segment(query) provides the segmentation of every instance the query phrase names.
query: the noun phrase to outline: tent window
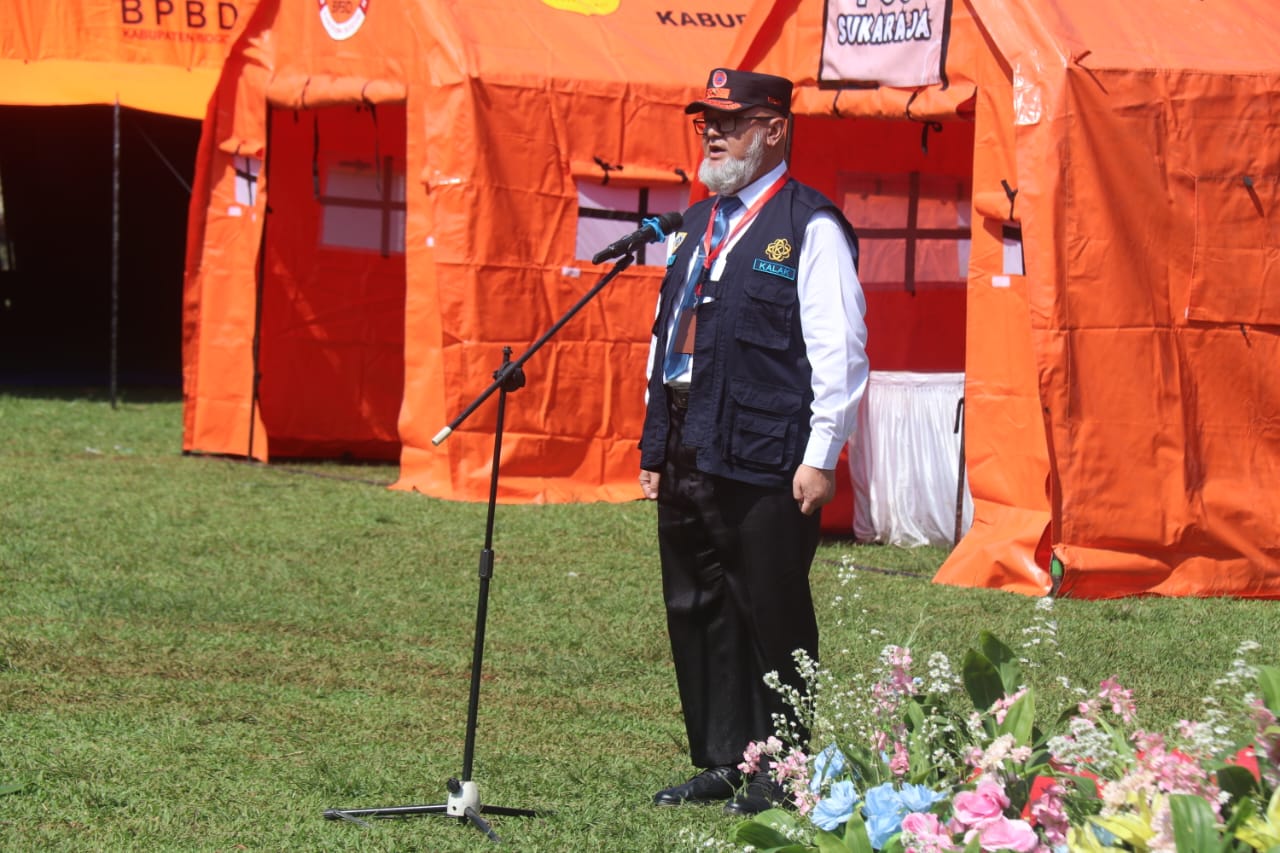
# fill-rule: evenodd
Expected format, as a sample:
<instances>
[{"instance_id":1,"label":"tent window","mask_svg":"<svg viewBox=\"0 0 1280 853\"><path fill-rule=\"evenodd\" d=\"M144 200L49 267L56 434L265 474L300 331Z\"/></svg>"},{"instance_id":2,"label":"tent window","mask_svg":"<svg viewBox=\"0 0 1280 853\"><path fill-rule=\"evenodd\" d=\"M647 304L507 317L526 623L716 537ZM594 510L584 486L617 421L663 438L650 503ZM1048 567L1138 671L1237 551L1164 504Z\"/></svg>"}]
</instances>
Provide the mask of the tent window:
<instances>
[{"instance_id":1,"label":"tent window","mask_svg":"<svg viewBox=\"0 0 1280 853\"><path fill-rule=\"evenodd\" d=\"M237 155L233 159L235 174L235 198L237 203L249 207L254 207L256 197L258 177L262 163L261 158Z\"/></svg>"},{"instance_id":2,"label":"tent window","mask_svg":"<svg viewBox=\"0 0 1280 853\"><path fill-rule=\"evenodd\" d=\"M588 260L601 249L628 233L641 227L644 219L674 210L684 210L688 197L688 187L682 185L660 186L630 186L602 185L598 179L592 180L585 179L576 181L579 203L579 211L575 259ZM643 246L636 252L636 263L640 265L661 266L665 264L666 252L659 246L652 249Z\"/></svg>"},{"instance_id":3,"label":"tent window","mask_svg":"<svg viewBox=\"0 0 1280 853\"><path fill-rule=\"evenodd\" d=\"M877 174L841 173L837 193L843 210L859 235L861 253L859 271L864 287L871 290L903 289L913 293L919 288L942 289L965 286L970 252L971 183L967 178L911 173L905 174Z\"/></svg>"},{"instance_id":4,"label":"tent window","mask_svg":"<svg viewBox=\"0 0 1280 853\"><path fill-rule=\"evenodd\" d=\"M319 200L323 208L320 241L326 247L376 251L383 255L404 254L406 206L405 165L402 158L386 156L376 165L372 161L343 159L333 156L322 161L322 193Z\"/></svg>"}]
</instances>

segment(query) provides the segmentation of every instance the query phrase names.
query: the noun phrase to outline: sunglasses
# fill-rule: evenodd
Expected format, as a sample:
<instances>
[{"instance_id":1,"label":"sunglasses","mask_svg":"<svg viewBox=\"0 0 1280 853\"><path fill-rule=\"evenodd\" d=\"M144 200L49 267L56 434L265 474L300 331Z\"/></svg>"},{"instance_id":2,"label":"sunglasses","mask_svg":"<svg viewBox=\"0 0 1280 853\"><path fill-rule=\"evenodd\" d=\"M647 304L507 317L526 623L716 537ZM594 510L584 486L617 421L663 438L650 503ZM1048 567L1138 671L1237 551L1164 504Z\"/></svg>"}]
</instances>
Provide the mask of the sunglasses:
<instances>
[{"instance_id":1,"label":"sunglasses","mask_svg":"<svg viewBox=\"0 0 1280 853\"><path fill-rule=\"evenodd\" d=\"M729 115L709 119L705 117L692 119L692 123L696 134L701 137L705 135L708 128L713 128L721 135L727 136L744 129L756 121L770 121L778 117L769 115L754 115L748 116Z\"/></svg>"}]
</instances>

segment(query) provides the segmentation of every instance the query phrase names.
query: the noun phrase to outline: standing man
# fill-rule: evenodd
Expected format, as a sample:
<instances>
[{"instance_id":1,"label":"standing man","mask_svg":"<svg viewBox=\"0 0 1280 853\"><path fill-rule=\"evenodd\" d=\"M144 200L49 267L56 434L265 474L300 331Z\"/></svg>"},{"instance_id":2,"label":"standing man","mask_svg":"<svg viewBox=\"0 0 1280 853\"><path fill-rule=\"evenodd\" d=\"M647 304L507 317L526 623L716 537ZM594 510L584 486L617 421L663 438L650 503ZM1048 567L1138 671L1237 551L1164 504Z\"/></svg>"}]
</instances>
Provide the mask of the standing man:
<instances>
[{"instance_id":1,"label":"standing man","mask_svg":"<svg viewBox=\"0 0 1280 853\"><path fill-rule=\"evenodd\" d=\"M702 772L653 796L656 805L726 801L725 812L750 816L779 802L782 792L765 771L744 780L738 766L747 744L775 733L774 715L794 716L762 678L775 670L784 682L804 690L792 654L799 648L817 660L818 632L808 579L819 536L819 509L834 496L836 460L853 429L868 377L864 299L856 272L857 238L841 211L818 192L789 178L786 162L792 83L782 77L720 68L711 72L704 97L686 106L704 148L698 178L716 195L687 210L661 289L651 352L640 478L643 495L658 502L658 537L668 626L692 762Z\"/></svg>"}]
</instances>

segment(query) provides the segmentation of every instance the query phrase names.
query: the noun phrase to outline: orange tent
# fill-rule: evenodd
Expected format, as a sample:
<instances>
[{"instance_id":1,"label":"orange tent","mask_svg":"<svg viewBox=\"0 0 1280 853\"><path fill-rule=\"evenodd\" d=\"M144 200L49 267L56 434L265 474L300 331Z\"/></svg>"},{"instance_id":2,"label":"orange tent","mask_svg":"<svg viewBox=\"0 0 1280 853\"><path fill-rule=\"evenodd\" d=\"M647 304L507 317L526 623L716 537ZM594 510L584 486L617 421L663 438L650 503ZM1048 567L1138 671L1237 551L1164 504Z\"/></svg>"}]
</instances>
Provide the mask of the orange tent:
<instances>
[{"instance_id":1,"label":"orange tent","mask_svg":"<svg viewBox=\"0 0 1280 853\"><path fill-rule=\"evenodd\" d=\"M1139 594L1280 598L1280 449L1280 136L1276 132L1275 92L1280 91L1280 15L1269 0L1225 4L1195 0L1057 3L1052 0L959 0L946 4L905 0L891 8L862 0L760 0L750 11L729 62L797 80L797 138L859 139L857 159L830 149L836 170L903 171L892 160L916 158L909 171L922 171L932 154L906 153L900 128L913 124L948 133L972 126L972 239L968 261L965 444L975 511L973 527L934 578L942 583L1097 598ZM842 198L856 226L862 227L853 193Z\"/></svg>"},{"instance_id":2,"label":"orange tent","mask_svg":"<svg viewBox=\"0 0 1280 853\"><path fill-rule=\"evenodd\" d=\"M724 56L742 25L745 0L694 13L640 0L521 0L517 2L289 3L262 0L233 48L205 120L188 239L184 361L186 450L270 458L343 455L401 460L399 487L451 499L485 499L489 485L496 401L481 407L438 447L431 439L489 385L508 345L517 357L610 268L590 264L591 255L650 216L687 206L698 143L682 107L700 92L714 58ZM526 366L527 386L511 397L505 422L500 499L506 501L636 500L637 444L648 341L665 252L654 246L559 332Z\"/></svg>"}]
</instances>

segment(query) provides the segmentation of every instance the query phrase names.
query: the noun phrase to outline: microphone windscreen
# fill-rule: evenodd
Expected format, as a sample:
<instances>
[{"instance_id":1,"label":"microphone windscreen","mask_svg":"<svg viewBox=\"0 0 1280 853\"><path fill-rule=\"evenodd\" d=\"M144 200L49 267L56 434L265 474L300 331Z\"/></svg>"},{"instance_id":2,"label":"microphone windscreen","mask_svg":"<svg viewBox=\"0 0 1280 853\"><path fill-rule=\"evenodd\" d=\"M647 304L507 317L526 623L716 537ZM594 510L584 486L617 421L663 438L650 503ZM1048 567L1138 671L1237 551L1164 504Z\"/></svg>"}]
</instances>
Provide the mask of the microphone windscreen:
<instances>
[{"instance_id":1,"label":"microphone windscreen","mask_svg":"<svg viewBox=\"0 0 1280 853\"><path fill-rule=\"evenodd\" d=\"M681 213L677 211L673 211L660 215L658 219L661 229L664 234L669 234L673 231L681 226L683 222L683 217Z\"/></svg>"}]
</instances>

